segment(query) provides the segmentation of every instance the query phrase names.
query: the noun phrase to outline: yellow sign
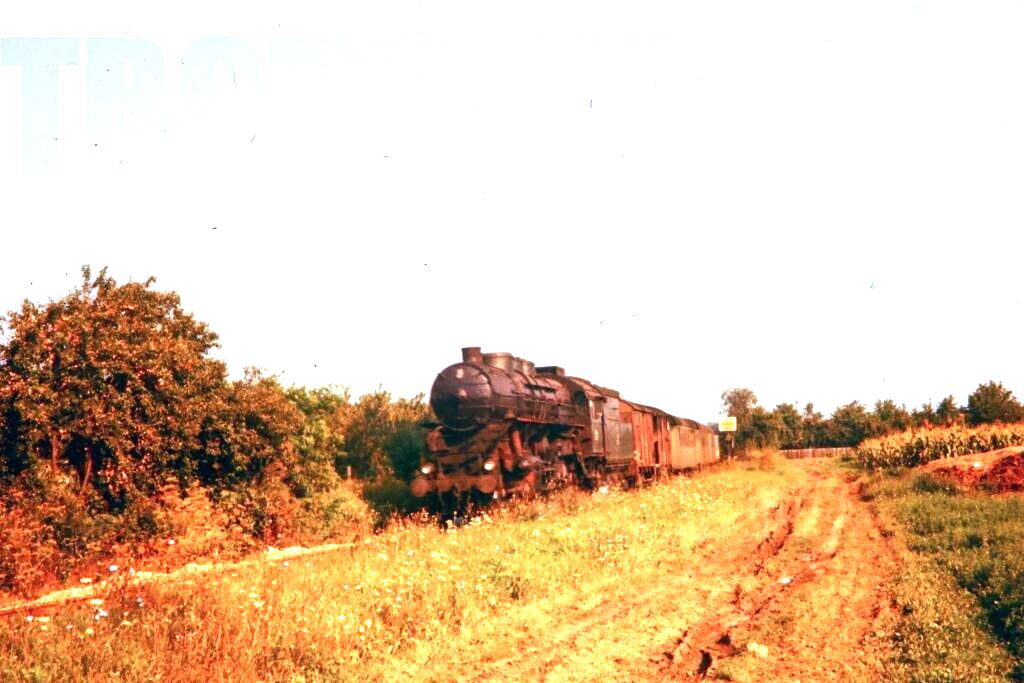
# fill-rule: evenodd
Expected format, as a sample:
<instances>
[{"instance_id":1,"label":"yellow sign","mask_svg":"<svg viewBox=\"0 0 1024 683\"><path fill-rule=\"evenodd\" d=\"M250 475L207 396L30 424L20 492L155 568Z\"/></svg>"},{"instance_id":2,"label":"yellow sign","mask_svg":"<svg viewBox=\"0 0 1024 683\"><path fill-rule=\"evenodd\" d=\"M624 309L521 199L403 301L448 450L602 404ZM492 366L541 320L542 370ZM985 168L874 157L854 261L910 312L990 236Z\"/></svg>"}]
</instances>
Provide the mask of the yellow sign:
<instances>
[{"instance_id":1,"label":"yellow sign","mask_svg":"<svg viewBox=\"0 0 1024 683\"><path fill-rule=\"evenodd\" d=\"M734 432L737 428L737 421L735 416L729 416L720 419L719 424L719 432Z\"/></svg>"}]
</instances>

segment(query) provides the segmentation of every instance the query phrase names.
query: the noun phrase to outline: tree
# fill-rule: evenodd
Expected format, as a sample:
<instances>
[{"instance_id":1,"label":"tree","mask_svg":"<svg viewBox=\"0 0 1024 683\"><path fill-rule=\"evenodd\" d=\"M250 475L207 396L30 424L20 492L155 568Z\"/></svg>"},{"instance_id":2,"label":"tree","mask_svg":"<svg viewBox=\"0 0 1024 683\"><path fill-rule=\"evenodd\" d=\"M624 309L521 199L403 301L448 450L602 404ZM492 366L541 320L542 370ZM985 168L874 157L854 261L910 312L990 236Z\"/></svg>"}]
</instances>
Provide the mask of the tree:
<instances>
[{"instance_id":1,"label":"tree","mask_svg":"<svg viewBox=\"0 0 1024 683\"><path fill-rule=\"evenodd\" d=\"M1001 383L992 381L981 385L968 397L967 415L971 424L978 424L995 421L1006 422L1015 422L1024 418L1024 409L1009 389L1004 388Z\"/></svg>"},{"instance_id":2,"label":"tree","mask_svg":"<svg viewBox=\"0 0 1024 683\"><path fill-rule=\"evenodd\" d=\"M857 445L866 438L876 435L877 431L872 417L859 402L855 401L836 409L831 419L830 434L831 445L852 447Z\"/></svg>"},{"instance_id":3,"label":"tree","mask_svg":"<svg viewBox=\"0 0 1024 683\"><path fill-rule=\"evenodd\" d=\"M745 448L774 448L779 446L784 428L781 419L774 412L770 412L759 406L755 406L750 412L747 427L743 434L744 438L742 443Z\"/></svg>"},{"instance_id":4,"label":"tree","mask_svg":"<svg viewBox=\"0 0 1024 683\"><path fill-rule=\"evenodd\" d=\"M201 436L201 446L193 456L196 471L203 483L214 488L239 486L260 481L268 471L273 470L286 482L299 468L299 458L294 442L302 431L303 417L274 377L264 377L256 368L246 368L244 380L232 382L227 388L215 411L208 414Z\"/></svg>"},{"instance_id":5,"label":"tree","mask_svg":"<svg viewBox=\"0 0 1024 683\"><path fill-rule=\"evenodd\" d=\"M342 409L350 403L348 389L342 389L340 393L328 388L307 389L293 387L286 392L289 399L303 415L303 426L294 441L298 459L295 470L289 474L290 483L298 496L302 497L331 488L337 482L338 474L335 468L335 461L345 456L345 449L341 418Z\"/></svg>"},{"instance_id":6,"label":"tree","mask_svg":"<svg viewBox=\"0 0 1024 683\"><path fill-rule=\"evenodd\" d=\"M905 406L897 406L893 400L880 400L875 403L873 414L875 423L874 431L878 433L900 432L908 428L911 423L911 416Z\"/></svg>"},{"instance_id":7,"label":"tree","mask_svg":"<svg viewBox=\"0 0 1024 683\"><path fill-rule=\"evenodd\" d=\"M798 448L802 446L804 438L801 416L793 404L783 403L776 406L773 412L778 429L778 445L782 448Z\"/></svg>"},{"instance_id":8,"label":"tree","mask_svg":"<svg viewBox=\"0 0 1024 683\"><path fill-rule=\"evenodd\" d=\"M754 407L758 405L758 400L751 390L744 388L732 388L723 392L721 396L723 403L723 408L726 414L736 417L738 423L749 421L750 414Z\"/></svg>"},{"instance_id":9,"label":"tree","mask_svg":"<svg viewBox=\"0 0 1024 683\"><path fill-rule=\"evenodd\" d=\"M828 445L828 423L824 419L822 414L814 410L814 404L809 402L805 406L804 412L801 418L802 441L801 446L805 448Z\"/></svg>"},{"instance_id":10,"label":"tree","mask_svg":"<svg viewBox=\"0 0 1024 683\"><path fill-rule=\"evenodd\" d=\"M409 474L418 464L423 442L422 430L417 425L427 417L428 409L420 395L411 400L403 399L392 401L389 392L380 390L363 396L355 403L341 407L341 421L345 444L345 454L335 462L339 470L351 466L355 475L360 478L379 479L396 473Z\"/></svg>"},{"instance_id":11,"label":"tree","mask_svg":"<svg viewBox=\"0 0 1024 683\"><path fill-rule=\"evenodd\" d=\"M726 415L735 416L737 423L737 429L733 436L736 446L741 449L746 448L752 439L754 433L752 429L751 417L754 409L758 403L757 398L751 390L744 388L732 388L722 392L723 409Z\"/></svg>"},{"instance_id":12,"label":"tree","mask_svg":"<svg viewBox=\"0 0 1024 683\"><path fill-rule=\"evenodd\" d=\"M948 426L962 421L964 416L963 410L957 406L955 399L951 394L945 398L940 402L935 411L935 419L937 424Z\"/></svg>"},{"instance_id":13,"label":"tree","mask_svg":"<svg viewBox=\"0 0 1024 683\"><path fill-rule=\"evenodd\" d=\"M922 427L937 424L938 420L934 409L930 401L921 405L921 407L911 412L911 422L914 427Z\"/></svg>"},{"instance_id":14,"label":"tree","mask_svg":"<svg viewBox=\"0 0 1024 683\"><path fill-rule=\"evenodd\" d=\"M22 469L44 461L55 471L73 472L83 493L91 486L113 503L131 489L148 490L160 482L158 475L181 465L180 458L196 449L204 420L221 394L225 381L225 366L207 355L216 344L217 336L181 308L178 295L150 290L153 280L119 285L103 271L94 279L88 267L82 269L82 286L61 300L40 307L27 301L7 318L9 340L0 357L0 401L6 406L5 418L17 446L7 449L6 459Z\"/></svg>"}]
</instances>

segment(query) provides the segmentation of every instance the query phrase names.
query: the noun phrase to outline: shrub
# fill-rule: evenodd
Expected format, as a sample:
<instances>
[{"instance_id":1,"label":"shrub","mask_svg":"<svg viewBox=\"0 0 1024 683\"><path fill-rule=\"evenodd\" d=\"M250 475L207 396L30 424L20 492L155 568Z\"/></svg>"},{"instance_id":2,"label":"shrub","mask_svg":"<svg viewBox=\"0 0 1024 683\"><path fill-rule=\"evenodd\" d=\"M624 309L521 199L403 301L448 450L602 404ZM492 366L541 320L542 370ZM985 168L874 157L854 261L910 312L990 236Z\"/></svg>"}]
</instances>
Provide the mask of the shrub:
<instances>
[{"instance_id":1,"label":"shrub","mask_svg":"<svg viewBox=\"0 0 1024 683\"><path fill-rule=\"evenodd\" d=\"M388 477L365 485L363 491L364 498L377 515L377 525L381 526L388 518L398 514L410 513L421 508L423 504L421 499L416 498L412 493L407 483L396 479Z\"/></svg>"}]
</instances>

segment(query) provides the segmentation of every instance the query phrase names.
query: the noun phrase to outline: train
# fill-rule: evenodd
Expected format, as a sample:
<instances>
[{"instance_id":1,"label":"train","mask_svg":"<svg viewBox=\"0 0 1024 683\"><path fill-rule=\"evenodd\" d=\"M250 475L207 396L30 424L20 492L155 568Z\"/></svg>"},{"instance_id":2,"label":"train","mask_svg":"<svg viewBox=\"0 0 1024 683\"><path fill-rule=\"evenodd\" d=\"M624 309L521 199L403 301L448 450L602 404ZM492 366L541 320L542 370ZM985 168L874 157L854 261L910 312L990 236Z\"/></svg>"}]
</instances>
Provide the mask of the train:
<instances>
[{"instance_id":1,"label":"train","mask_svg":"<svg viewBox=\"0 0 1024 683\"><path fill-rule=\"evenodd\" d=\"M447 367L436 376L429 399L436 420L425 422L426 448L410 490L419 498L434 497L446 508L470 501L481 503L518 494L528 495L564 487L594 488L618 481L632 485L715 462L720 457L717 433L710 427L622 397L619 392L568 374L561 366L538 366L506 352L482 353L480 346L462 348L462 361Z\"/></svg>"}]
</instances>

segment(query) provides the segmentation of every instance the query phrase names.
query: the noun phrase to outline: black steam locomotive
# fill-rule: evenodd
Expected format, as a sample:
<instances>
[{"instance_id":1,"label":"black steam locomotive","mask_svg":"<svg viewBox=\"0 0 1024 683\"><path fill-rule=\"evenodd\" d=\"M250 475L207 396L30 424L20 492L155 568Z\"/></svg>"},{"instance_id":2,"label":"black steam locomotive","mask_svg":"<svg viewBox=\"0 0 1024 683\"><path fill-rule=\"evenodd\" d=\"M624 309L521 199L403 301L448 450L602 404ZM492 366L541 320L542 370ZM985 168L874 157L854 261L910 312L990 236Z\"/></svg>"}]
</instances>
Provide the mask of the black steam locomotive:
<instances>
[{"instance_id":1,"label":"black steam locomotive","mask_svg":"<svg viewBox=\"0 0 1024 683\"><path fill-rule=\"evenodd\" d=\"M533 363L506 353L481 353L480 347L463 348L463 361L442 370L433 384L430 401L439 422L427 424L427 453L421 463L419 476L411 483L413 493L420 497L436 494L443 502L497 498L516 493L530 493L565 486L597 487L606 481L621 479L631 483L718 460L718 439L711 428L622 398L618 392L566 374L557 366L535 367Z\"/></svg>"}]
</instances>

